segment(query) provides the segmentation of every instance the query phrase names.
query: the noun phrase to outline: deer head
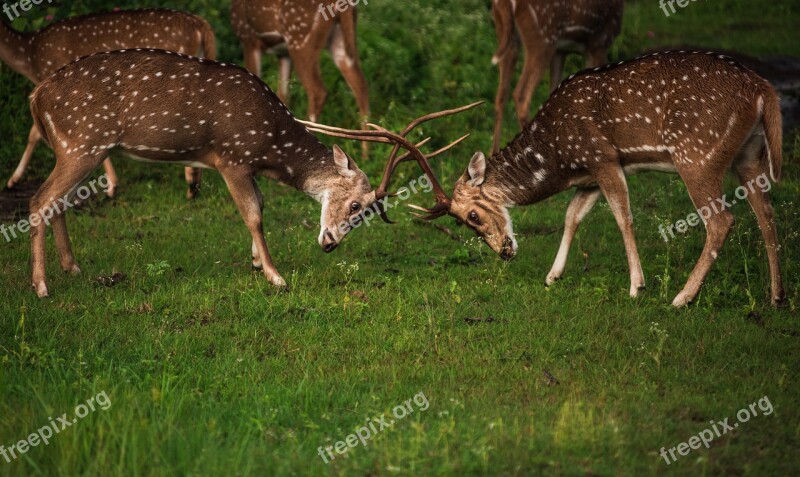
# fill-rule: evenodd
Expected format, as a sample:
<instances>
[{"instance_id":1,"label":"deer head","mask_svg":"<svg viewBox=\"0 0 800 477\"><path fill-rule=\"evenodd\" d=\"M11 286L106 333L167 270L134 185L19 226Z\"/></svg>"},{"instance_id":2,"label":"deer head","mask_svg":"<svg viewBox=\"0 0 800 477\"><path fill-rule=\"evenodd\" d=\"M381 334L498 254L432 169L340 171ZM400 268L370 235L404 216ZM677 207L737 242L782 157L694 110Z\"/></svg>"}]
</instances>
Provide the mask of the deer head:
<instances>
[{"instance_id":1,"label":"deer head","mask_svg":"<svg viewBox=\"0 0 800 477\"><path fill-rule=\"evenodd\" d=\"M411 207L426 213L424 215L414 214L426 220L432 220L448 214L455 218L475 232L489 247L505 260L513 260L517 251L517 243L514 236L511 219L508 210L511 206L504 192L486 181L487 163L485 155L481 152L475 152L466 170L456 183L452 198L448 198L434 178L430 177L437 197L437 205L428 209L412 205Z\"/></svg>"},{"instance_id":2,"label":"deer head","mask_svg":"<svg viewBox=\"0 0 800 477\"><path fill-rule=\"evenodd\" d=\"M319 238L320 245L326 253L333 251L347 234L363 220L367 211L371 209L375 209L386 223L393 223L386 214L383 202L396 194L388 192L391 176L398 164L415 159L423 168L429 177L435 177L428 164L428 160L449 150L466 139L470 135L465 135L446 146L425 156L420 149L430 138L415 144L407 140L406 136L421 124L431 120L460 113L483 103L479 102L459 108L430 114L414 120L399 135L377 125L369 124L371 130L349 130L306 121L298 121L308 127L308 131L321 133L334 137L363 141L393 144L394 148L388 160L380 186L376 190L372 189L366 176L356 165L354 161L336 145L333 150L333 157L339 177L318 186L312 184L309 188L322 205L321 228ZM401 148L406 149L409 153L398 157Z\"/></svg>"}]
</instances>

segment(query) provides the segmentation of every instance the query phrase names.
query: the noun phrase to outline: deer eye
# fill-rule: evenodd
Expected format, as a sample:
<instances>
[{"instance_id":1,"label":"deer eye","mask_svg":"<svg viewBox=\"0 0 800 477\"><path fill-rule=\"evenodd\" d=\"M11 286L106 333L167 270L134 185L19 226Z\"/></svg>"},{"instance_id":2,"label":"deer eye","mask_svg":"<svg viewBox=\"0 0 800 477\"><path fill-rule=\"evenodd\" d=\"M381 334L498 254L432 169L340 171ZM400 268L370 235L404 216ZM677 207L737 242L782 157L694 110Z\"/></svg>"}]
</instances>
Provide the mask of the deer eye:
<instances>
[{"instance_id":1,"label":"deer eye","mask_svg":"<svg viewBox=\"0 0 800 477\"><path fill-rule=\"evenodd\" d=\"M468 215L468 219L472 222L476 224L480 224L479 216L478 215L475 211L471 211Z\"/></svg>"},{"instance_id":2,"label":"deer eye","mask_svg":"<svg viewBox=\"0 0 800 477\"><path fill-rule=\"evenodd\" d=\"M351 209L351 211L356 212L360 210L361 208L361 204L358 202L353 202L350 207Z\"/></svg>"}]
</instances>

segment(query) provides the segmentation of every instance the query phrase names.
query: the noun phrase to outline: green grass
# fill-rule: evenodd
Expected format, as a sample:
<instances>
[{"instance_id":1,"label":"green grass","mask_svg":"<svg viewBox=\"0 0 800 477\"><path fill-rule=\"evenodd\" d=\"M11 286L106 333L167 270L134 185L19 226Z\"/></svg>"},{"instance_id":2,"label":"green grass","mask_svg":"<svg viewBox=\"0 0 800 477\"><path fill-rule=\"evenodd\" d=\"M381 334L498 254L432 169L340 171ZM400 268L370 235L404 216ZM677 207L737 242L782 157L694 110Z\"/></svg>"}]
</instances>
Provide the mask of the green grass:
<instances>
[{"instance_id":1,"label":"green grass","mask_svg":"<svg viewBox=\"0 0 800 477\"><path fill-rule=\"evenodd\" d=\"M798 323L800 141L796 132L785 137L785 179L773 189L790 308L776 311L769 306L766 254L753 214L742 204L733 211L738 220L696 303L683 311L669 307L702 250L704 232L697 228L669 243L662 242L657 227L684 217L693 210L683 185L675 176L647 175L630 180L639 248L649 287L640 299L631 301L623 243L608 207L602 203L586 220L573 247L565 279L548 290L542 284L558 247L568 193L512 212L522 255L507 265L450 220L441 220L463 243L395 211L399 226L378 224L355 231L334 254L324 256L316 242L319 206L298 192L265 180L267 242L293 292L277 295L263 277L250 270L249 236L218 174L206 174L200 198L186 202L181 168L116 161L122 187L117 200L96 200L68 217L75 253L84 273L76 278L60 273L52 237L48 237L50 300L38 300L30 289L28 237L0 245L0 445L9 446L104 390L113 405L91 414L8 465L0 456L0 475L372 475L793 475L799 470L796 454L800 439L800 327ZM360 10L360 50L370 86L375 120L395 129L421 113L493 98L498 73L488 62L496 45L487 0L374 0ZM654 2L630 3L613 58L627 58L647 48L678 43L734 48L753 55L800 55L798 6L764 0L696 1L667 19ZM25 98L31 86L3 66L0 76L1 171L10 174L24 147L30 120ZM453 184L474 150L489 148L492 119L489 108L422 127L439 145L465 131L475 134L436 166L446 184ZM767 395L775 412L760 416L667 467L657 452L686 440ZM431 404L326 465L316 448L334 444L421 391ZM331 124L356 125L355 102L328 57L323 68L331 93L323 119ZM240 50L230 34L225 2L195 0L189 6L208 16L219 33L223 60L239 60ZM376 146L364 168L377 184L387 149ZM43 179L52 166L52 152L38 150L30 176ZM128 277L115 287L98 286L94 279L119 272ZM292 109L305 112L305 96L296 82L292 86ZM112 4L97 0L72 3L75 13ZM420 174L410 164L398 174L397 185ZM506 139L516 131L509 104ZM537 91L536 105L545 99L547 84ZM51 10L60 17L69 13L69 5ZM275 82L274 60L264 78ZM581 64L577 56L568 63L572 72ZM545 370L561 382L551 386Z\"/></svg>"}]
</instances>

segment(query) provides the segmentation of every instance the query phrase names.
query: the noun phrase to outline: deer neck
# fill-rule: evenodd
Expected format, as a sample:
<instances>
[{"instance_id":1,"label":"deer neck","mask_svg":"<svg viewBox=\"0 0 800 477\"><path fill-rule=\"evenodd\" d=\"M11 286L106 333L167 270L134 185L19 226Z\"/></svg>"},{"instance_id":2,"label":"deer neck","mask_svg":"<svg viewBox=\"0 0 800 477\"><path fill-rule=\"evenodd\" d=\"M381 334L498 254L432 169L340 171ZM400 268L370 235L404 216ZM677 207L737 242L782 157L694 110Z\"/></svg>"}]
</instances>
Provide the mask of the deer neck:
<instances>
[{"instance_id":1,"label":"deer neck","mask_svg":"<svg viewBox=\"0 0 800 477\"><path fill-rule=\"evenodd\" d=\"M566 177L556 158L555 148L550 145L542 134L537 134L535 125L530 125L502 150L491 157L487 162L486 185L504 196L509 206L526 205L535 203L570 188L570 178Z\"/></svg>"},{"instance_id":2,"label":"deer neck","mask_svg":"<svg viewBox=\"0 0 800 477\"><path fill-rule=\"evenodd\" d=\"M16 72L25 76L36 84L38 81L31 66L30 49L30 35L16 30L4 22L0 21L0 60Z\"/></svg>"}]
</instances>

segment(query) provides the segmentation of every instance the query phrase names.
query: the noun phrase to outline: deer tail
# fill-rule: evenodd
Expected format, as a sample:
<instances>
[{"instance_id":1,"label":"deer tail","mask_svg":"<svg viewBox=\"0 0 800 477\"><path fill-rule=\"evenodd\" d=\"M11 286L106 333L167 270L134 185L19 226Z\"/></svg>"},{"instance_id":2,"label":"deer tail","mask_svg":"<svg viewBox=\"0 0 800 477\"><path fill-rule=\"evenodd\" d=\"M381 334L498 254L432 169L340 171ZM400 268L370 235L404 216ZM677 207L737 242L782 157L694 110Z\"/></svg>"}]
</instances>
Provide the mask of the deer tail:
<instances>
[{"instance_id":1,"label":"deer tail","mask_svg":"<svg viewBox=\"0 0 800 477\"><path fill-rule=\"evenodd\" d=\"M771 86L764 96L762 96L763 104L762 118L766 142L766 153L772 181L776 183L780 180L782 169L782 118L779 99L777 94Z\"/></svg>"},{"instance_id":2,"label":"deer tail","mask_svg":"<svg viewBox=\"0 0 800 477\"><path fill-rule=\"evenodd\" d=\"M49 146L52 148L52 143L48 136L48 132L43 119L39 97L39 93L40 89L44 83L40 83L33 91L29 97L30 106L30 110L33 118L34 124L38 129L41 135L42 140Z\"/></svg>"}]
</instances>

